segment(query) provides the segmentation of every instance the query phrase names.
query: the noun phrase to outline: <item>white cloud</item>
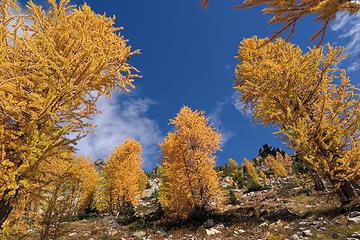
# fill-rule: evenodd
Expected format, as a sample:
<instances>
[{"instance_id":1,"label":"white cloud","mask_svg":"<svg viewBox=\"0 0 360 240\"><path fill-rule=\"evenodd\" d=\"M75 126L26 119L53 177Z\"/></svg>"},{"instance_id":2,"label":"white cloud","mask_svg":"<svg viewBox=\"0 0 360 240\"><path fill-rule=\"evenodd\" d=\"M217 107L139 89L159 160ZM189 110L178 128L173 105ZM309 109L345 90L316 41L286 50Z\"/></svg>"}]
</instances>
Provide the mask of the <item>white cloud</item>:
<instances>
[{"instance_id":1,"label":"white cloud","mask_svg":"<svg viewBox=\"0 0 360 240\"><path fill-rule=\"evenodd\" d=\"M339 31L341 35L340 34L340 38L350 39L346 45L347 52L349 53L349 57L354 58L354 63L349 66L348 71L355 71L360 69L360 64L358 63L359 59L360 47L360 13L354 14L350 16L347 12L342 12L338 13L334 22L331 28L334 31Z\"/></svg>"},{"instance_id":2,"label":"white cloud","mask_svg":"<svg viewBox=\"0 0 360 240\"><path fill-rule=\"evenodd\" d=\"M246 117L251 119L252 117L252 111L245 106L240 100L240 93L238 92L236 92L232 95L231 100L232 98L232 103L233 105L236 109L237 110L242 113L242 115Z\"/></svg>"},{"instance_id":3,"label":"white cloud","mask_svg":"<svg viewBox=\"0 0 360 240\"><path fill-rule=\"evenodd\" d=\"M84 138L80 140L76 146L78 154L81 154L91 156L94 160L98 158L104 159L111 154L116 145L121 143L127 138L131 137L137 139L142 144L143 152L144 167L149 168L153 167L158 159L159 152L159 148L158 144L162 141L162 134L156 121L147 117L148 108L156 103L150 99L132 98L124 98L115 95L111 100L104 97L100 98L97 105L101 112L97 115L95 115L91 122L96 125L95 132L88 135Z\"/></svg>"},{"instance_id":4,"label":"white cloud","mask_svg":"<svg viewBox=\"0 0 360 240\"><path fill-rule=\"evenodd\" d=\"M24 27L28 28L34 23L27 17L21 17L20 19L17 17L9 21L6 27L11 34L15 34L16 32L17 37L21 38L24 37ZM27 15L25 14L28 10L27 7L21 4L22 3L18 1L17 4L19 6L19 10L14 9L9 7L8 9L11 17L18 16L19 14L23 15ZM22 27L18 28L18 20L22 20L24 22L23 23ZM10 44L13 44L11 40L9 38ZM32 35L32 33L28 32L29 35Z\"/></svg>"},{"instance_id":5,"label":"white cloud","mask_svg":"<svg viewBox=\"0 0 360 240\"><path fill-rule=\"evenodd\" d=\"M230 138L234 136L234 133L231 132L223 127L223 123L221 119L221 115L225 107L228 103L229 102L223 101L225 102L221 102L217 103L216 107L214 111L208 115L209 120L211 125L218 129L218 130L222 136L222 140L221 145L224 146Z\"/></svg>"}]
</instances>

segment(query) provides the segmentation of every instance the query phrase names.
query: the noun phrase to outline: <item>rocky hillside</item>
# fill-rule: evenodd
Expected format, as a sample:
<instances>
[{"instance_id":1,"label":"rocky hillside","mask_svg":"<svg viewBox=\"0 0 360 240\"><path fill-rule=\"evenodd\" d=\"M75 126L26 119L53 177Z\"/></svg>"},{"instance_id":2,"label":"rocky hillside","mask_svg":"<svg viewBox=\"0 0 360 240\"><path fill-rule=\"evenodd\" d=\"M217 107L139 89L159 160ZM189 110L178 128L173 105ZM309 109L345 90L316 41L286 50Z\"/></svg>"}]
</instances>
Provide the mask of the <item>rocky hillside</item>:
<instances>
[{"instance_id":1,"label":"rocky hillside","mask_svg":"<svg viewBox=\"0 0 360 240\"><path fill-rule=\"evenodd\" d=\"M237 200L242 203L238 205L226 205L203 220L194 220L179 224L168 225L160 219L150 219L145 216L153 213L154 207L151 203L154 199L145 200L136 213L140 215L135 221L127 224L119 223L119 219L114 216L102 215L87 219L64 223L61 238L65 240L76 239L162 239L278 239L346 239L351 240L360 239L360 211L353 210L339 210L339 203L336 198L328 194L314 193L309 196L304 193L300 193L295 190L291 190L285 195L283 189L272 189L241 194ZM36 239L35 235L27 239Z\"/></svg>"},{"instance_id":2,"label":"rocky hillside","mask_svg":"<svg viewBox=\"0 0 360 240\"><path fill-rule=\"evenodd\" d=\"M360 208L353 206L342 206L337 194L330 189L326 191L315 191L313 182L306 172L306 168L299 169L299 164L291 157L279 149L273 149L265 145L259 152L259 156L250 161L255 173L250 174L245 166L235 167L230 171L228 166L219 167L218 169L224 194L224 204L213 211L206 214L192 218L185 222L168 222L164 218L160 209L157 197L160 184L159 176L156 171L149 175L148 186L140 198L140 204L135 207L135 213L133 217L116 216L95 213L85 216L82 220L76 219L69 222L62 223L60 238L64 240L77 239L119 239L123 240L128 239L193 239L266 239L273 240L290 239L294 240L305 239L344 239L351 240L360 239ZM28 239L38 239L37 234L30 229ZM275 159L283 166L275 165L269 159ZM279 176L275 168L281 168L284 173ZM254 175L262 172L259 178ZM289 160L294 163L289 165ZM254 178L258 179L256 184Z\"/></svg>"}]
</instances>

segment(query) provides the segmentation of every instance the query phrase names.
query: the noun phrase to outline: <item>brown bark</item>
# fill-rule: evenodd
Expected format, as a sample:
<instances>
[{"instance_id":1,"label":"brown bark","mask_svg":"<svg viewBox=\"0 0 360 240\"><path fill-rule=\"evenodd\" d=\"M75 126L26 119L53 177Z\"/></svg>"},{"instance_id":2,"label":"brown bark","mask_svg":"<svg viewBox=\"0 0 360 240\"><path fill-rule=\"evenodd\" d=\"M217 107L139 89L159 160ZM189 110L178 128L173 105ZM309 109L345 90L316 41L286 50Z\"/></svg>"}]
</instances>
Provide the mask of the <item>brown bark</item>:
<instances>
[{"instance_id":1,"label":"brown bark","mask_svg":"<svg viewBox=\"0 0 360 240\"><path fill-rule=\"evenodd\" d=\"M314 182L314 190L317 191L328 191L327 186L326 188L325 182L318 173L314 170L312 172L311 170L311 175Z\"/></svg>"},{"instance_id":2,"label":"brown bark","mask_svg":"<svg viewBox=\"0 0 360 240\"><path fill-rule=\"evenodd\" d=\"M10 214L12 207L10 203L10 198L9 200L5 200L3 199L1 200L0 201L0 229L1 229L3 224Z\"/></svg>"},{"instance_id":3,"label":"brown bark","mask_svg":"<svg viewBox=\"0 0 360 240\"><path fill-rule=\"evenodd\" d=\"M8 198L5 198L6 195L9 191L10 190L6 191L5 192L0 200L0 229L2 229L3 224L9 216L13 208L12 202L13 202L18 194L18 189L15 193L15 194Z\"/></svg>"},{"instance_id":4,"label":"brown bark","mask_svg":"<svg viewBox=\"0 0 360 240\"><path fill-rule=\"evenodd\" d=\"M338 193L340 195L341 201L343 205L348 204L356 200L359 200L359 194L357 190L358 185L357 181L353 180L349 181L342 182L339 188Z\"/></svg>"},{"instance_id":5,"label":"brown bark","mask_svg":"<svg viewBox=\"0 0 360 240\"><path fill-rule=\"evenodd\" d=\"M296 156L296 160L298 161L305 166L305 171L308 171L313 180L314 184L314 190L317 191L328 191L325 181L320 175L316 169L311 166L307 161L302 158L298 156Z\"/></svg>"}]
</instances>

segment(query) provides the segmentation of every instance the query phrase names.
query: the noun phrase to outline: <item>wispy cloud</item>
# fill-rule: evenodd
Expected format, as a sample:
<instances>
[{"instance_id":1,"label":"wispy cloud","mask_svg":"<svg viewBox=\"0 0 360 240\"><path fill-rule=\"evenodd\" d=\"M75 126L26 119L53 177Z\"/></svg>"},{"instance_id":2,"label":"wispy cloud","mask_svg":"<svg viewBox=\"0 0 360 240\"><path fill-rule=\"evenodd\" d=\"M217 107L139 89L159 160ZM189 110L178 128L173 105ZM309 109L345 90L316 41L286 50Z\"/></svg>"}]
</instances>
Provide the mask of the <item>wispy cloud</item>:
<instances>
[{"instance_id":1,"label":"wispy cloud","mask_svg":"<svg viewBox=\"0 0 360 240\"><path fill-rule=\"evenodd\" d=\"M228 140L234 136L234 133L233 133L225 128L222 121L221 117L223 112L225 108L228 103L227 101L222 101L224 102L218 102L214 111L209 114L208 117L211 124L212 125L216 128L218 129L222 136L222 147L223 145L224 147Z\"/></svg>"},{"instance_id":2,"label":"wispy cloud","mask_svg":"<svg viewBox=\"0 0 360 240\"><path fill-rule=\"evenodd\" d=\"M232 103L233 105L236 109L237 110L242 113L242 115L246 117L247 118L251 119L252 115L252 111L245 106L240 100L240 93L238 92L236 92L232 95L231 100L232 98Z\"/></svg>"},{"instance_id":3,"label":"wispy cloud","mask_svg":"<svg viewBox=\"0 0 360 240\"><path fill-rule=\"evenodd\" d=\"M338 13L334 22L331 27L332 30L340 32L340 38L348 39L346 46L347 52L349 53L349 57L354 59L353 63L348 68L349 71L356 71L360 69L359 59L360 49L360 15L359 13L351 15L345 12Z\"/></svg>"},{"instance_id":4,"label":"wispy cloud","mask_svg":"<svg viewBox=\"0 0 360 240\"><path fill-rule=\"evenodd\" d=\"M156 103L150 99L133 97L131 98L126 98L118 96L114 96L111 100L104 97L99 99L97 105L101 112L100 114L94 116L91 122L96 125L95 132L90 134L84 138L77 144L78 154L88 155L95 159L99 158L104 159L111 154L116 145L121 143L127 138L131 137L137 139L142 144L143 152L144 168L152 168L156 163L159 153L159 149L158 145L162 140L162 135L158 123L147 115L148 109Z\"/></svg>"},{"instance_id":5,"label":"wispy cloud","mask_svg":"<svg viewBox=\"0 0 360 240\"><path fill-rule=\"evenodd\" d=\"M28 28L32 26L33 22L27 17L23 17L28 10L26 6L21 3L22 2L17 1L19 8L18 10L11 8L8 9L11 16L12 17L14 17L6 26L9 32L10 33L15 35L19 38L25 37L24 36L24 28ZM19 17L15 17L18 16L22 15L21 19L23 22L20 28L18 25L19 25L18 20L20 20ZM32 33L30 32L26 32L30 35L32 35ZM13 44L12 40L9 39L10 43Z\"/></svg>"}]
</instances>

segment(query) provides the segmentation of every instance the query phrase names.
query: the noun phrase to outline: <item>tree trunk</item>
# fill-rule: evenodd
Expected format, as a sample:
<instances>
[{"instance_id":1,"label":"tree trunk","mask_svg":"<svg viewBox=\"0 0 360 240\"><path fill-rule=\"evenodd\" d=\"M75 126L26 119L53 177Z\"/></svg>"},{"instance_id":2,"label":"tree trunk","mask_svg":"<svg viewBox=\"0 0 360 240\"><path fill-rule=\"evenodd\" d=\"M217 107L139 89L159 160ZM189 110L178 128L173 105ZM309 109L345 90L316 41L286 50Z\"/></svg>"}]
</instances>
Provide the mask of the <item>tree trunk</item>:
<instances>
[{"instance_id":1,"label":"tree trunk","mask_svg":"<svg viewBox=\"0 0 360 240\"><path fill-rule=\"evenodd\" d=\"M298 156L296 156L297 160L298 161L305 166L305 171L309 172L314 182L314 190L317 191L324 191L328 192L324 179L323 179L315 168L308 162L302 158Z\"/></svg>"},{"instance_id":2,"label":"tree trunk","mask_svg":"<svg viewBox=\"0 0 360 240\"><path fill-rule=\"evenodd\" d=\"M315 170L312 170L311 173L312 178L314 182L314 190L317 191L328 191L327 186L326 188L325 182Z\"/></svg>"},{"instance_id":3,"label":"tree trunk","mask_svg":"<svg viewBox=\"0 0 360 240\"><path fill-rule=\"evenodd\" d=\"M15 198L15 194L8 199L6 201L4 198L0 200L0 229L2 229L3 224L9 216L13 208L13 206L11 204L12 200Z\"/></svg>"},{"instance_id":4,"label":"tree trunk","mask_svg":"<svg viewBox=\"0 0 360 240\"><path fill-rule=\"evenodd\" d=\"M339 194L341 198L342 203L345 204L351 203L353 201L359 199L359 195L357 191L358 184L356 181L352 180L353 181L346 181L342 183L341 184L339 190Z\"/></svg>"}]
</instances>

